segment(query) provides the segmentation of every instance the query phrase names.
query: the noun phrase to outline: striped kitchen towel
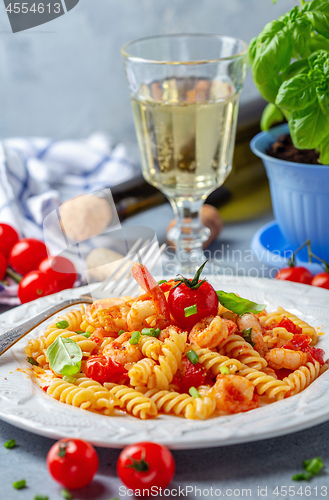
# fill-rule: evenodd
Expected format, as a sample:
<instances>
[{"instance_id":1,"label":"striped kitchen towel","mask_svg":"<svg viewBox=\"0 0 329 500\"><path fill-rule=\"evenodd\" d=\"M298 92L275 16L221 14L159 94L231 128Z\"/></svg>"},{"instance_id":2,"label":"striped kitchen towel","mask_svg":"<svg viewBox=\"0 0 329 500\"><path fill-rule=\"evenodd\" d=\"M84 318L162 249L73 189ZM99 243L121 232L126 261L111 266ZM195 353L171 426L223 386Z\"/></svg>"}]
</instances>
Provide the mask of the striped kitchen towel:
<instances>
[{"instance_id":1,"label":"striped kitchen towel","mask_svg":"<svg viewBox=\"0 0 329 500\"><path fill-rule=\"evenodd\" d=\"M43 219L64 201L73 197L106 188L112 188L131 179L139 173L138 168L129 159L125 148L121 143L112 148L109 138L101 133L95 133L85 140L74 140L56 141L44 138L14 138L3 140L0 146L0 222L5 222L16 228L21 237L31 237L43 239ZM4 287L0 292L0 302L13 303L16 288L9 290Z\"/></svg>"}]
</instances>

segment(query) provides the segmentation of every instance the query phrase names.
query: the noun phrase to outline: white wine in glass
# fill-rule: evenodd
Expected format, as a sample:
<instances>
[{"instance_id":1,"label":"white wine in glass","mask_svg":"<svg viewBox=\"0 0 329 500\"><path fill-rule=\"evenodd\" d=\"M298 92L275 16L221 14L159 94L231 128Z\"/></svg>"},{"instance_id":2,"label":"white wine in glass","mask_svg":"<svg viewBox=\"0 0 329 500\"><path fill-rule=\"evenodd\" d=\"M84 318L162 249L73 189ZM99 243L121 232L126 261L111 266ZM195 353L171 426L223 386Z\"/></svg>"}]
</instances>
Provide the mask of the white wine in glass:
<instances>
[{"instance_id":1,"label":"white wine in glass","mask_svg":"<svg viewBox=\"0 0 329 500\"><path fill-rule=\"evenodd\" d=\"M193 273L204 260L202 245L209 235L209 230L202 225L200 219L200 209L208 194L223 183L231 170L237 119L239 96L246 69L246 45L238 39L209 35L173 35L143 39L129 43L122 50L128 79L144 178L167 195L176 216L176 224L167 236L176 244L177 272Z\"/></svg>"}]
</instances>

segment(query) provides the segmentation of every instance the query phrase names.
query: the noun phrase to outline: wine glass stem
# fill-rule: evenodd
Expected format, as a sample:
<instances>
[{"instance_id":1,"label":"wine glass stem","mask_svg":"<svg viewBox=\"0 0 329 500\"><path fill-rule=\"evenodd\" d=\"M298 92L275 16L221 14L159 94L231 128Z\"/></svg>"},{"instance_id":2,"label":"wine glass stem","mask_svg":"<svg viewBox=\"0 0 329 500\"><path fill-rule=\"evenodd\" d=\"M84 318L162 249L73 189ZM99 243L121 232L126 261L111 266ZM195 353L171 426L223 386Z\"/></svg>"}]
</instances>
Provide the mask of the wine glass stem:
<instances>
[{"instance_id":1,"label":"wine glass stem","mask_svg":"<svg viewBox=\"0 0 329 500\"><path fill-rule=\"evenodd\" d=\"M201 219L201 209L205 199L200 198L194 199L182 197L170 197L169 200L172 206L175 215L176 223L174 227L169 230L168 239L173 242L175 247L177 263L177 272L184 274L194 273L197 268L203 263L205 259L203 251L203 243L210 237L210 230L203 225Z\"/></svg>"}]
</instances>

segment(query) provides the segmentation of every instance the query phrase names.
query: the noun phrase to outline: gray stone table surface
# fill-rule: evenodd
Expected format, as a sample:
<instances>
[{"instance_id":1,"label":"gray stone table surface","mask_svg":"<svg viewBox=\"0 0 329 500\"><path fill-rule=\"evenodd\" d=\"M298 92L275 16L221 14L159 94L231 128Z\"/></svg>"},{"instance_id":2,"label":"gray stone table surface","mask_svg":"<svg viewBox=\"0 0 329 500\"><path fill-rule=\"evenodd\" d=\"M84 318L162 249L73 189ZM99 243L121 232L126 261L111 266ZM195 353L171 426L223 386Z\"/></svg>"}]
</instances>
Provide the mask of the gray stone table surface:
<instances>
[{"instance_id":1,"label":"gray stone table surface","mask_svg":"<svg viewBox=\"0 0 329 500\"><path fill-rule=\"evenodd\" d=\"M281 498L312 499L328 497L329 479L329 422L303 431L277 438L244 444L206 449L173 451L176 464L176 474L168 496L156 496L160 498L185 498L194 499L217 498L264 498L276 500ZM61 500L61 487L52 480L47 471L46 464L46 455L54 441L16 428L4 422L0 422L0 473L1 481L0 500L33 500L36 494L48 495L49 500ZM97 448L100 461L99 470L93 482L87 487L81 490L71 491L75 500L102 500L130 498L120 490L121 483L116 474L116 463L120 450ZM269 215L247 223L226 226L219 241L213 243L212 250L220 249L222 245L229 245L230 250L239 249L245 253L249 248L251 237L257 229L273 218ZM165 205L128 219L125 224L146 225L156 229L159 241L163 241L165 233L164 229L172 217L169 205ZM325 464L323 472L309 482L296 482L292 480L292 475L302 471L302 460L321 455ZM27 482L27 488L19 491L13 489L12 482L25 478ZM3 447L3 443L12 438L17 441L18 446L10 451ZM261 267L259 262L248 263L244 264L247 270L251 267Z\"/></svg>"}]
</instances>

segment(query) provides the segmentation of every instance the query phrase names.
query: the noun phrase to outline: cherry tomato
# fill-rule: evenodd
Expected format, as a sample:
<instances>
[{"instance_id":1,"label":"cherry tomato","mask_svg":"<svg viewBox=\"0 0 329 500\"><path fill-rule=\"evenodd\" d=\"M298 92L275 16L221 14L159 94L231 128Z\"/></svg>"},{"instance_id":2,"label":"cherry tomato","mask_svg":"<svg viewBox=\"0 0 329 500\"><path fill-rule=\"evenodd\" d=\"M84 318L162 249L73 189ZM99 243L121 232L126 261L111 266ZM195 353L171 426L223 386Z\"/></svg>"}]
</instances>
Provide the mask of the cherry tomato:
<instances>
[{"instance_id":1,"label":"cherry tomato","mask_svg":"<svg viewBox=\"0 0 329 500\"><path fill-rule=\"evenodd\" d=\"M85 367L85 375L89 378L101 383L112 382L120 384L125 383L128 376L127 370L120 364L114 361L110 357L98 355L96 356L91 356L87 361Z\"/></svg>"},{"instance_id":2,"label":"cherry tomato","mask_svg":"<svg viewBox=\"0 0 329 500\"><path fill-rule=\"evenodd\" d=\"M282 327L286 329L289 332L295 334L302 334L302 330L299 326L294 324L291 320L285 317L284 316L278 325L278 327Z\"/></svg>"},{"instance_id":3,"label":"cherry tomato","mask_svg":"<svg viewBox=\"0 0 329 500\"><path fill-rule=\"evenodd\" d=\"M311 282L311 285L327 289L329 289L329 273L325 272L323 272L314 276Z\"/></svg>"},{"instance_id":4,"label":"cherry tomato","mask_svg":"<svg viewBox=\"0 0 329 500\"><path fill-rule=\"evenodd\" d=\"M170 483L175 473L175 464L174 459L170 451L165 447L156 443L146 442L142 442L133 445L127 446L120 454L117 464L117 473L121 480L127 487L135 492L139 489L143 496L149 496L152 492L151 488L153 487L165 489ZM148 495L143 494L143 490L150 490Z\"/></svg>"},{"instance_id":5,"label":"cherry tomato","mask_svg":"<svg viewBox=\"0 0 329 500\"><path fill-rule=\"evenodd\" d=\"M207 370L199 363L193 364L188 358L184 357L181 362L180 368L181 376L182 374L181 382L180 386L183 393L188 393L191 387L198 387L204 384L207 374Z\"/></svg>"},{"instance_id":6,"label":"cherry tomato","mask_svg":"<svg viewBox=\"0 0 329 500\"><path fill-rule=\"evenodd\" d=\"M76 280L77 276L76 270L74 264L68 259L64 257L60 256L54 257L48 257L41 261L37 269L47 273L50 276L57 280L58 285L60 291L65 289L72 288Z\"/></svg>"},{"instance_id":7,"label":"cherry tomato","mask_svg":"<svg viewBox=\"0 0 329 500\"><path fill-rule=\"evenodd\" d=\"M282 280L286 280L294 282L297 282L305 284L311 284L312 279L313 277L310 271L304 267L300 266L293 267L286 267L279 270L274 279Z\"/></svg>"},{"instance_id":8,"label":"cherry tomato","mask_svg":"<svg viewBox=\"0 0 329 500\"><path fill-rule=\"evenodd\" d=\"M18 234L14 228L7 224L1 222L0 227L0 250L4 255L7 259L8 257L11 249L14 245L14 244L18 242L19 238Z\"/></svg>"},{"instance_id":9,"label":"cherry tomato","mask_svg":"<svg viewBox=\"0 0 329 500\"><path fill-rule=\"evenodd\" d=\"M19 274L25 275L29 272L37 269L40 262L47 257L47 250L45 244L41 241L36 239L30 238L25 238L16 243L12 248L10 252L9 258L9 262L10 266L14 268Z\"/></svg>"},{"instance_id":10,"label":"cherry tomato","mask_svg":"<svg viewBox=\"0 0 329 500\"><path fill-rule=\"evenodd\" d=\"M184 283L170 290L168 298L168 303L171 314L181 328L190 330L199 320L207 316L216 315L218 311L218 298L215 289L207 282L203 282L199 288L195 289L191 289ZM196 305L197 313L187 317L185 317L185 308L189 307L195 305Z\"/></svg>"},{"instance_id":11,"label":"cherry tomato","mask_svg":"<svg viewBox=\"0 0 329 500\"><path fill-rule=\"evenodd\" d=\"M90 483L98 469L99 462L97 453L92 445L80 439L61 439L52 446L49 451L47 457L47 463L48 469L53 478L65 487L71 489L76 489L84 487Z\"/></svg>"},{"instance_id":12,"label":"cherry tomato","mask_svg":"<svg viewBox=\"0 0 329 500\"><path fill-rule=\"evenodd\" d=\"M7 261L5 257L1 251L0 252L0 280L3 280L6 274L7 266Z\"/></svg>"},{"instance_id":13,"label":"cherry tomato","mask_svg":"<svg viewBox=\"0 0 329 500\"><path fill-rule=\"evenodd\" d=\"M45 273L41 271L31 271L23 277L19 284L18 291L18 296L22 304L36 299L41 297L55 293L59 291L56 280L49 276Z\"/></svg>"}]
</instances>

